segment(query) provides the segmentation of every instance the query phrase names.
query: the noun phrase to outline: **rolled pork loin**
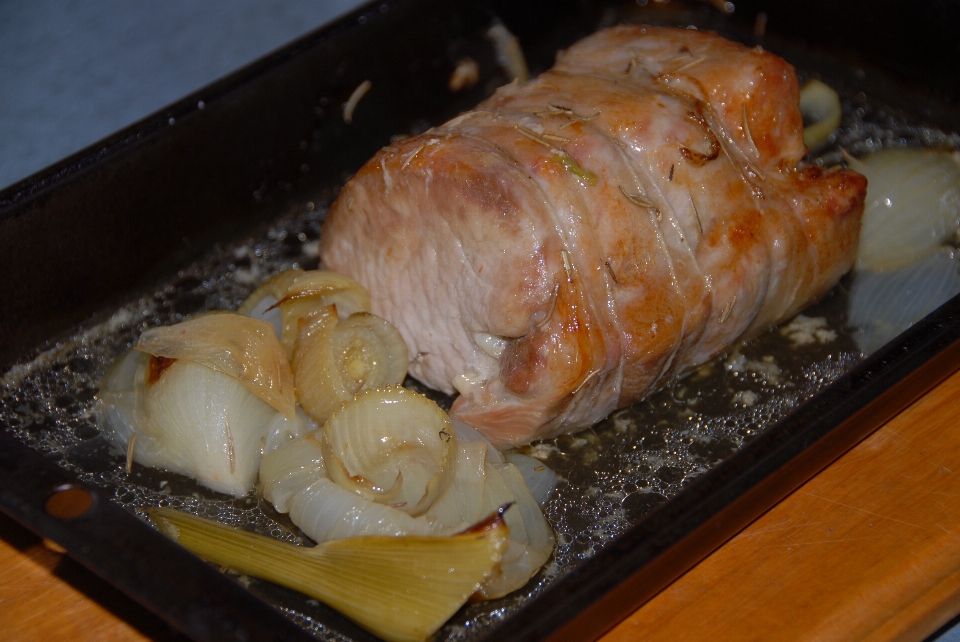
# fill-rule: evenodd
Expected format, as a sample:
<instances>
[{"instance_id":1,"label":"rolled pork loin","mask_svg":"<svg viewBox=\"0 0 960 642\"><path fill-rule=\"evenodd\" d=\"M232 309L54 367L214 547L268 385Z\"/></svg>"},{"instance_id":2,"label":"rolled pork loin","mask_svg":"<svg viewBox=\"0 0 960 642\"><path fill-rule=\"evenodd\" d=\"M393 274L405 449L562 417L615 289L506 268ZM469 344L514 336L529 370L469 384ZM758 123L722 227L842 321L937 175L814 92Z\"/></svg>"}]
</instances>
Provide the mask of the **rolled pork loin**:
<instances>
[{"instance_id":1,"label":"rolled pork loin","mask_svg":"<svg viewBox=\"0 0 960 642\"><path fill-rule=\"evenodd\" d=\"M320 236L322 265L358 280L370 290L374 312L393 322L409 345L411 374L427 385L457 397L450 414L477 429L502 448L585 428L755 333L791 316L827 291L853 265L867 181L854 171L805 165L798 82L792 67L775 55L701 31L643 26L622 26L598 32L559 54L555 67L528 83L506 85L475 109L425 133L385 147L348 182L334 204Z\"/></svg>"}]
</instances>

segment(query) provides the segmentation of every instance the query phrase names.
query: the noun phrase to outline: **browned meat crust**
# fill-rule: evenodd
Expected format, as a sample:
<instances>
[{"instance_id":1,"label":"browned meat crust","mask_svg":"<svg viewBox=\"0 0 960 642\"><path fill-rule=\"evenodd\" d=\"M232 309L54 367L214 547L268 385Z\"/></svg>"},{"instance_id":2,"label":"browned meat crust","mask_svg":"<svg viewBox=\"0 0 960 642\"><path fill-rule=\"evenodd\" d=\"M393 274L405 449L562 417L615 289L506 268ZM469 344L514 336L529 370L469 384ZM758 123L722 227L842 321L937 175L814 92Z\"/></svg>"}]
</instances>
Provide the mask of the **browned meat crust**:
<instances>
[{"instance_id":1,"label":"browned meat crust","mask_svg":"<svg viewBox=\"0 0 960 642\"><path fill-rule=\"evenodd\" d=\"M792 67L774 55L691 30L626 25L599 32L560 54L556 67L531 82L506 86L470 113L376 154L343 189L322 231L321 252L324 266L355 278L370 289L375 312L395 323L409 345L412 375L446 393L461 391L451 414L483 431L498 445L515 445L588 426L752 333L787 318L830 288L853 263L867 180L855 172L805 167L797 82Z\"/></svg>"}]
</instances>

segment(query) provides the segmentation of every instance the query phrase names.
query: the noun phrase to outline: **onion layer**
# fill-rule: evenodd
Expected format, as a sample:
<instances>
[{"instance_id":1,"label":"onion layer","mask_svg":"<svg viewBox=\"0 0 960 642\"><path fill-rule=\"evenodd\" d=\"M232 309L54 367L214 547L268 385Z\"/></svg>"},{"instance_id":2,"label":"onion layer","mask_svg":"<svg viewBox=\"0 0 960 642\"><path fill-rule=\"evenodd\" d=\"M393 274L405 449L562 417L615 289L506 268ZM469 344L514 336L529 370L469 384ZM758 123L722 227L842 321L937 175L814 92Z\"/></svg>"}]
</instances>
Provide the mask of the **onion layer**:
<instances>
[{"instance_id":1,"label":"onion layer","mask_svg":"<svg viewBox=\"0 0 960 642\"><path fill-rule=\"evenodd\" d=\"M448 526L477 523L484 515L484 504L485 470L487 447L485 443L478 441L472 442L458 442L453 478L447 488L430 507L425 514L426 519L432 523Z\"/></svg>"},{"instance_id":2,"label":"onion layer","mask_svg":"<svg viewBox=\"0 0 960 642\"><path fill-rule=\"evenodd\" d=\"M319 270L305 272L299 275L290 283L278 304L281 310L282 320L281 343L288 357L292 357L295 346L300 330L301 320L318 310L331 305L335 306L339 318L344 319L357 312L369 312L371 307L369 294L363 286L351 279L333 272Z\"/></svg>"},{"instance_id":3,"label":"onion layer","mask_svg":"<svg viewBox=\"0 0 960 642\"><path fill-rule=\"evenodd\" d=\"M237 314L266 321L273 324L278 340L281 336L283 327L282 315L276 304L285 296L288 289L296 279L303 274L303 270L295 267L278 274L258 287L244 302L237 310Z\"/></svg>"},{"instance_id":4,"label":"onion layer","mask_svg":"<svg viewBox=\"0 0 960 642\"><path fill-rule=\"evenodd\" d=\"M362 391L401 383L406 375L408 358L406 345L398 331L385 320L369 313L357 313L340 322L333 305L317 310L301 320L300 329L293 357L293 366L297 397L305 411L318 422L323 422L344 402L349 400Z\"/></svg>"},{"instance_id":5,"label":"onion layer","mask_svg":"<svg viewBox=\"0 0 960 642\"><path fill-rule=\"evenodd\" d=\"M326 542L312 548L297 546L243 531L170 509L152 509L150 517L160 530L190 550L213 562L290 587L329 604L378 636L391 642L424 642L473 595L481 583L501 561L507 542L507 530L501 520L495 516L480 528L447 538L401 537L378 537Z\"/></svg>"},{"instance_id":6,"label":"onion layer","mask_svg":"<svg viewBox=\"0 0 960 642\"><path fill-rule=\"evenodd\" d=\"M449 485L454 475L457 445L452 425L444 412L432 401L407 389L397 386L366 391L332 415L324 427L324 460L329 476L341 486L372 502L387 504L412 516L421 515Z\"/></svg>"},{"instance_id":7,"label":"onion layer","mask_svg":"<svg viewBox=\"0 0 960 642\"><path fill-rule=\"evenodd\" d=\"M812 151L823 145L840 125L842 113L841 104L838 94L830 87L817 79L811 79L802 88L800 96L800 110L805 119L809 119L812 123L804 127L804 144Z\"/></svg>"},{"instance_id":8,"label":"onion layer","mask_svg":"<svg viewBox=\"0 0 960 642\"><path fill-rule=\"evenodd\" d=\"M421 535L426 536L441 536L454 534L458 529L438 529L423 517L413 517L397 508L369 501L327 478L321 478L290 499L290 519L312 538L319 542L376 535L387 536Z\"/></svg>"},{"instance_id":9,"label":"onion layer","mask_svg":"<svg viewBox=\"0 0 960 642\"><path fill-rule=\"evenodd\" d=\"M555 539L524 479L524 475L470 428L454 428L445 414L430 401L401 387L364 393L346 404L326 424L323 437L312 434L289 443L263 458L260 471L263 494L281 513L288 510L292 521L317 542L373 535L414 535L449 536L466 528L502 505L513 504L503 516L510 528L510 539L501 565L484 582L479 592L490 599L520 588L550 557ZM516 460L544 485L539 491L544 501L557 476L536 460L520 456Z\"/></svg>"},{"instance_id":10,"label":"onion layer","mask_svg":"<svg viewBox=\"0 0 960 642\"><path fill-rule=\"evenodd\" d=\"M298 439L281 446L272 452L264 455L261 460L259 473L262 496L272 504L278 512L287 513L290 509L290 502L293 497L318 480L326 476L322 452L322 433L312 432Z\"/></svg>"},{"instance_id":11,"label":"onion layer","mask_svg":"<svg viewBox=\"0 0 960 642\"><path fill-rule=\"evenodd\" d=\"M138 351L132 351L120 359L105 379L99 393L99 410L104 423L105 437L118 448L126 449L140 465L160 468L192 477L201 484L216 491L240 497L252 489L257 476L262 446L272 426L283 423L286 432L296 434L304 427L297 419L288 420L235 379L210 368L183 360L170 360L159 366L158 358Z\"/></svg>"},{"instance_id":12,"label":"onion layer","mask_svg":"<svg viewBox=\"0 0 960 642\"><path fill-rule=\"evenodd\" d=\"M155 384L145 386L144 400L135 451L135 460L144 465L163 468L193 477L208 488L241 497L253 488L259 466L261 441L277 412L235 380L203 366L179 360L170 366Z\"/></svg>"},{"instance_id":13,"label":"onion layer","mask_svg":"<svg viewBox=\"0 0 960 642\"><path fill-rule=\"evenodd\" d=\"M538 505L544 506L555 488L558 481L558 476L554 471L535 458L514 452L507 452L506 461L515 466L522 476L525 484Z\"/></svg>"},{"instance_id":14,"label":"onion layer","mask_svg":"<svg viewBox=\"0 0 960 642\"><path fill-rule=\"evenodd\" d=\"M149 329L141 335L136 348L157 357L191 362L205 366L236 380L264 401L289 418L294 418L296 405L292 373L270 323L230 313L218 313L205 315L176 325Z\"/></svg>"},{"instance_id":15,"label":"onion layer","mask_svg":"<svg viewBox=\"0 0 960 642\"><path fill-rule=\"evenodd\" d=\"M926 150L905 148L884 150L863 158L858 168L868 179L868 191L861 230L856 269L883 271L898 269L933 255L960 227L960 163L956 154Z\"/></svg>"},{"instance_id":16,"label":"onion layer","mask_svg":"<svg viewBox=\"0 0 960 642\"><path fill-rule=\"evenodd\" d=\"M513 464L492 464L488 462L485 466L484 508L488 510L500 502L514 503L512 507L503 516L510 530L510 538L503 560L492 576L486 579L479 592L486 600L503 596L523 586L548 560L555 546L555 538L538 505L525 484L522 475Z\"/></svg>"}]
</instances>

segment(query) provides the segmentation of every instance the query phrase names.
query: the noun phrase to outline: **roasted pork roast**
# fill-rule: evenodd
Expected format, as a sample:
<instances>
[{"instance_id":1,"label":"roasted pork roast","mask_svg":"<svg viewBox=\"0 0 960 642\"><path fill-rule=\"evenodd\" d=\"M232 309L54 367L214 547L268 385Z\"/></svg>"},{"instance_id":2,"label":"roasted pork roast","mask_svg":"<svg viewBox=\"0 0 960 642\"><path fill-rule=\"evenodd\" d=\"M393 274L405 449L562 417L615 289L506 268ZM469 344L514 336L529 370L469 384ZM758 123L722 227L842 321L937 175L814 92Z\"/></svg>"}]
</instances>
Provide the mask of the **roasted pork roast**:
<instances>
[{"instance_id":1,"label":"roasted pork roast","mask_svg":"<svg viewBox=\"0 0 960 642\"><path fill-rule=\"evenodd\" d=\"M439 127L383 148L342 190L321 232L322 265L354 278L370 290L374 312L393 322L409 345L411 374L433 388L458 395L450 415L477 428L499 447L513 446L587 427L763 328L788 318L832 287L854 259L867 180L853 171L805 165L798 83L792 67L777 56L696 30L623 25L594 34L561 53L554 68L528 83L506 85L476 108Z\"/></svg>"}]
</instances>

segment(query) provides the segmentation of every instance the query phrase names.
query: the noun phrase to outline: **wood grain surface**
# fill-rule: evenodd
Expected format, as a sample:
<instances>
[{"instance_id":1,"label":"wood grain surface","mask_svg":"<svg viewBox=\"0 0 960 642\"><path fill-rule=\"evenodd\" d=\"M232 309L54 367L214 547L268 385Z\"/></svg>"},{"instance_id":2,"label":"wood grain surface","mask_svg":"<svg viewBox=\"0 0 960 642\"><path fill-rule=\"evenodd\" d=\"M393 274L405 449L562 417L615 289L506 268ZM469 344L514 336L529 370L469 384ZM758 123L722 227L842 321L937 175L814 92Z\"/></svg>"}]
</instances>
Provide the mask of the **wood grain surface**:
<instances>
[{"instance_id":1,"label":"wood grain surface","mask_svg":"<svg viewBox=\"0 0 960 642\"><path fill-rule=\"evenodd\" d=\"M602 642L625 642L629 640L707 640L711 642L750 640L922 640L960 611L960 371L947 379L736 536L608 633ZM179 640L164 623L3 515L0 517L0 636L5 640Z\"/></svg>"},{"instance_id":2,"label":"wood grain surface","mask_svg":"<svg viewBox=\"0 0 960 642\"><path fill-rule=\"evenodd\" d=\"M56 544L48 544L4 514L0 512L0 639L7 641L60 641L72 640L105 642L147 640L170 641L187 639L175 633L167 624L71 559L56 550Z\"/></svg>"},{"instance_id":3,"label":"wood grain surface","mask_svg":"<svg viewBox=\"0 0 960 642\"><path fill-rule=\"evenodd\" d=\"M922 640L960 610L960 373L955 373L788 497L626 619L603 639L607 642L631 640Z\"/></svg>"}]
</instances>

